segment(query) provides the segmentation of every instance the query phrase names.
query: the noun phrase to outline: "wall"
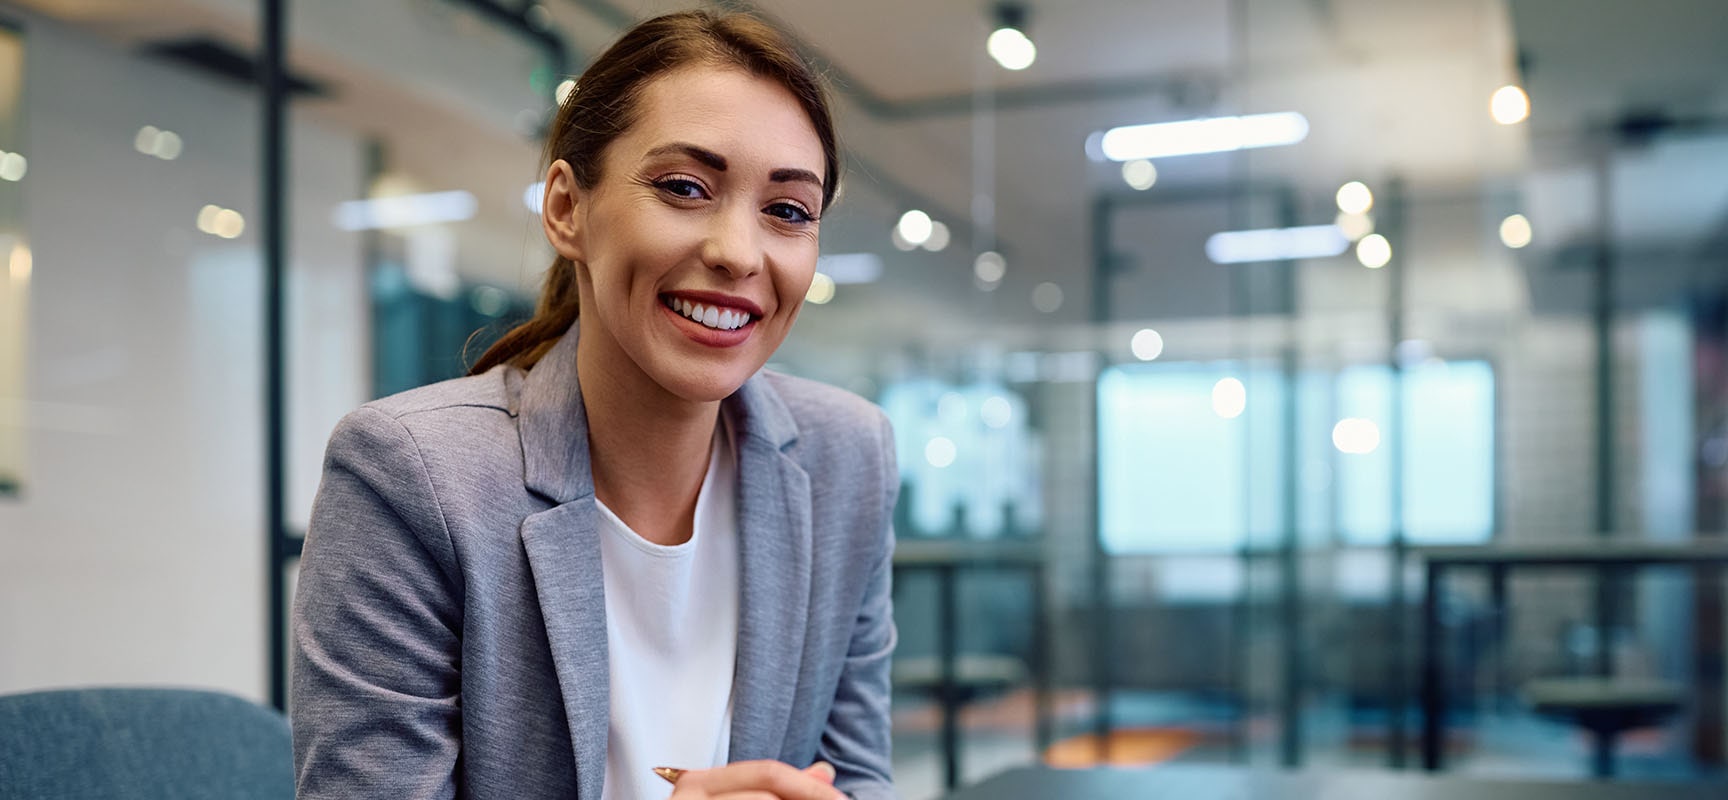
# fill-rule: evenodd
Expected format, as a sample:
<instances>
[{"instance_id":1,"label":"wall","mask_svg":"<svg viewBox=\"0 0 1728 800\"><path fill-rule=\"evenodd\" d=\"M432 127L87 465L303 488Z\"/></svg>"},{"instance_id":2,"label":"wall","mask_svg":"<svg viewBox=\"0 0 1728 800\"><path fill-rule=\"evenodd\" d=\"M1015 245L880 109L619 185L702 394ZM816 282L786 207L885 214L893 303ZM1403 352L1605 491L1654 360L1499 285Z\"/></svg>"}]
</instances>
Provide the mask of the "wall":
<instances>
[{"instance_id":1,"label":"wall","mask_svg":"<svg viewBox=\"0 0 1728 800\"><path fill-rule=\"evenodd\" d=\"M34 254L24 410L28 462L23 496L0 504L0 692L59 685L103 683L201 685L262 699L265 693L266 599L263 509L261 289L257 173L258 106L253 92L150 60L51 22L26 16L26 106L31 169L25 183L25 230ZM302 521L317 479L321 442L340 413L365 399L364 291L357 238L330 227L330 207L359 193L361 166L359 142L311 122L301 112L292 125L290 387L291 507ZM177 131L185 140L183 156L167 162L134 151L134 135L145 123ZM195 217L209 203L241 211L249 225L231 242L197 231Z\"/></svg>"}]
</instances>

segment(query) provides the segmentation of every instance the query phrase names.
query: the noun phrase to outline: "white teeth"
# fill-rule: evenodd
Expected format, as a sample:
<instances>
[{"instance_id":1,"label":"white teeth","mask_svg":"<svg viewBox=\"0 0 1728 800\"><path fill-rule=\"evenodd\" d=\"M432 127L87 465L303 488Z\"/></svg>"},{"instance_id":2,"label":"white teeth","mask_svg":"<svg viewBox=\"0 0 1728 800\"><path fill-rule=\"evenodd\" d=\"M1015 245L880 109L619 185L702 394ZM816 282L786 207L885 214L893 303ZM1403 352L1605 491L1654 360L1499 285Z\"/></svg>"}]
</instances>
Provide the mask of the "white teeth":
<instances>
[{"instance_id":1,"label":"white teeth","mask_svg":"<svg viewBox=\"0 0 1728 800\"><path fill-rule=\"evenodd\" d=\"M682 315L707 327L725 330L735 330L750 322L750 316L745 312L694 303L678 298L672 298L669 303L670 307Z\"/></svg>"}]
</instances>

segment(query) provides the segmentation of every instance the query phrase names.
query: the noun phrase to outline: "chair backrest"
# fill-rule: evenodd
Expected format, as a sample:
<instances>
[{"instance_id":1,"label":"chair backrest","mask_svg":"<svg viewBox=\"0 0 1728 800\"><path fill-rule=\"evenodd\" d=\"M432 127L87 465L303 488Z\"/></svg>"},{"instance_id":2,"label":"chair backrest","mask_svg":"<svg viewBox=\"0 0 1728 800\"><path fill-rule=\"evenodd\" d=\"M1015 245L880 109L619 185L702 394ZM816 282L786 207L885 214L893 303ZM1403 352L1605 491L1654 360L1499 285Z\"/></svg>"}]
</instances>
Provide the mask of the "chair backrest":
<instances>
[{"instance_id":1,"label":"chair backrest","mask_svg":"<svg viewBox=\"0 0 1728 800\"><path fill-rule=\"evenodd\" d=\"M282 714L240 698L210 691L138 688L94 688L37 692L0 696L0 798L71 800L75 798L130 798L136 800L294 800L291 736Z\"/></svg>"}]
</instances>

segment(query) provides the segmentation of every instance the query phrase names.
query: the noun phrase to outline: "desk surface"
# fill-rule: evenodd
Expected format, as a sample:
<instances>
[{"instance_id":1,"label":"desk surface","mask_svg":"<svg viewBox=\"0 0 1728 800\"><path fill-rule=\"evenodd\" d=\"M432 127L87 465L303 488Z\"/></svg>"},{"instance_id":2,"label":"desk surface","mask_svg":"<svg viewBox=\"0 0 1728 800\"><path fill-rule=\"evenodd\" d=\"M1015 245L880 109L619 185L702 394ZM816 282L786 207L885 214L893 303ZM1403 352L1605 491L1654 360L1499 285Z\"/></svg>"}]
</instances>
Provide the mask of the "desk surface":
<instances>
[{"instance_id":1,"label":"desk surface","mask_svg":"<svg viewBox=\"0 0 1728 800\"><path fill-rule=\"evenodd\" d=\"M893 558L894 565L903 567L1002 564L1036 566L1044 561L1042 542L1033 539L909 538L897 538Z\"/></svg>"},{"instance_id":2,"label":"desk surface","mask_svg":"<svg viewBox=\"0 0 1728 800\"><path fill-rule=\"evenodd\" d=\"M1476 779L1472 777L1361 771L1282 772L1207 765L1172 765L1152 768L1061 770L1033 767L1010 770L949 796L949 800L1111 800L1126 798L1141 800L1644 800L1657 797L1668 800L1719 800L1728 796L1728 784L1569 782Z\"/></svg>"},{"instance_id":3,"label":"desk surface","mask_svg":"<svg viewBox=\"0 0 1728 800\"><path fill-rule=\"evenodd\" d=\"M1704 565L1728 563L1728 539L1673 542L1657 542L1634 540L1595 539L1554 542L1502 543L1483 545L1429 546L1410 548L1413 554L1429 562L1447 565L1511 566L1522 565L1547 565L1552 566L1613 564L1636 565Z\"/></svg>"}]
</instances>

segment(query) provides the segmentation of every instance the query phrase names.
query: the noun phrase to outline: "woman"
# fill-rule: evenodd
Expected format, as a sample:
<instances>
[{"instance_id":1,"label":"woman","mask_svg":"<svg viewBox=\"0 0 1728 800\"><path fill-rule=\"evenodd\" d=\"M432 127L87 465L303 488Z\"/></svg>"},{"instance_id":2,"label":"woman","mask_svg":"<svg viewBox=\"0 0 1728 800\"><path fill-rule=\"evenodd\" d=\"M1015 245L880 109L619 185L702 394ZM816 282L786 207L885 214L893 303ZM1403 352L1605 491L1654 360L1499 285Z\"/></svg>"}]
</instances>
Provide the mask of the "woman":
<instances>
[{"instance_id":1,"label":"woman","mask_svg":"<svg viewBox=\"0 0 1728 800\"><path fill-rule=\"evenodd\" d=\"M890 610L890 513L898 484L886 420L873 405L831 387L759 371L790 330L814 273L820 217L834 198L839 171L833 122L817 78L768 26L746 17L684 12L639 24L594 63L560 111L550 144L542 226L556 253L536 315L483 355L471 376L375 401L346 417L333 434L302 562L294 613L293 727L301 797L704 798L889 798L888 661L895 639ZM670 786L654 773L658 766L687 770Z\"/></svg>"}]
</instances>

